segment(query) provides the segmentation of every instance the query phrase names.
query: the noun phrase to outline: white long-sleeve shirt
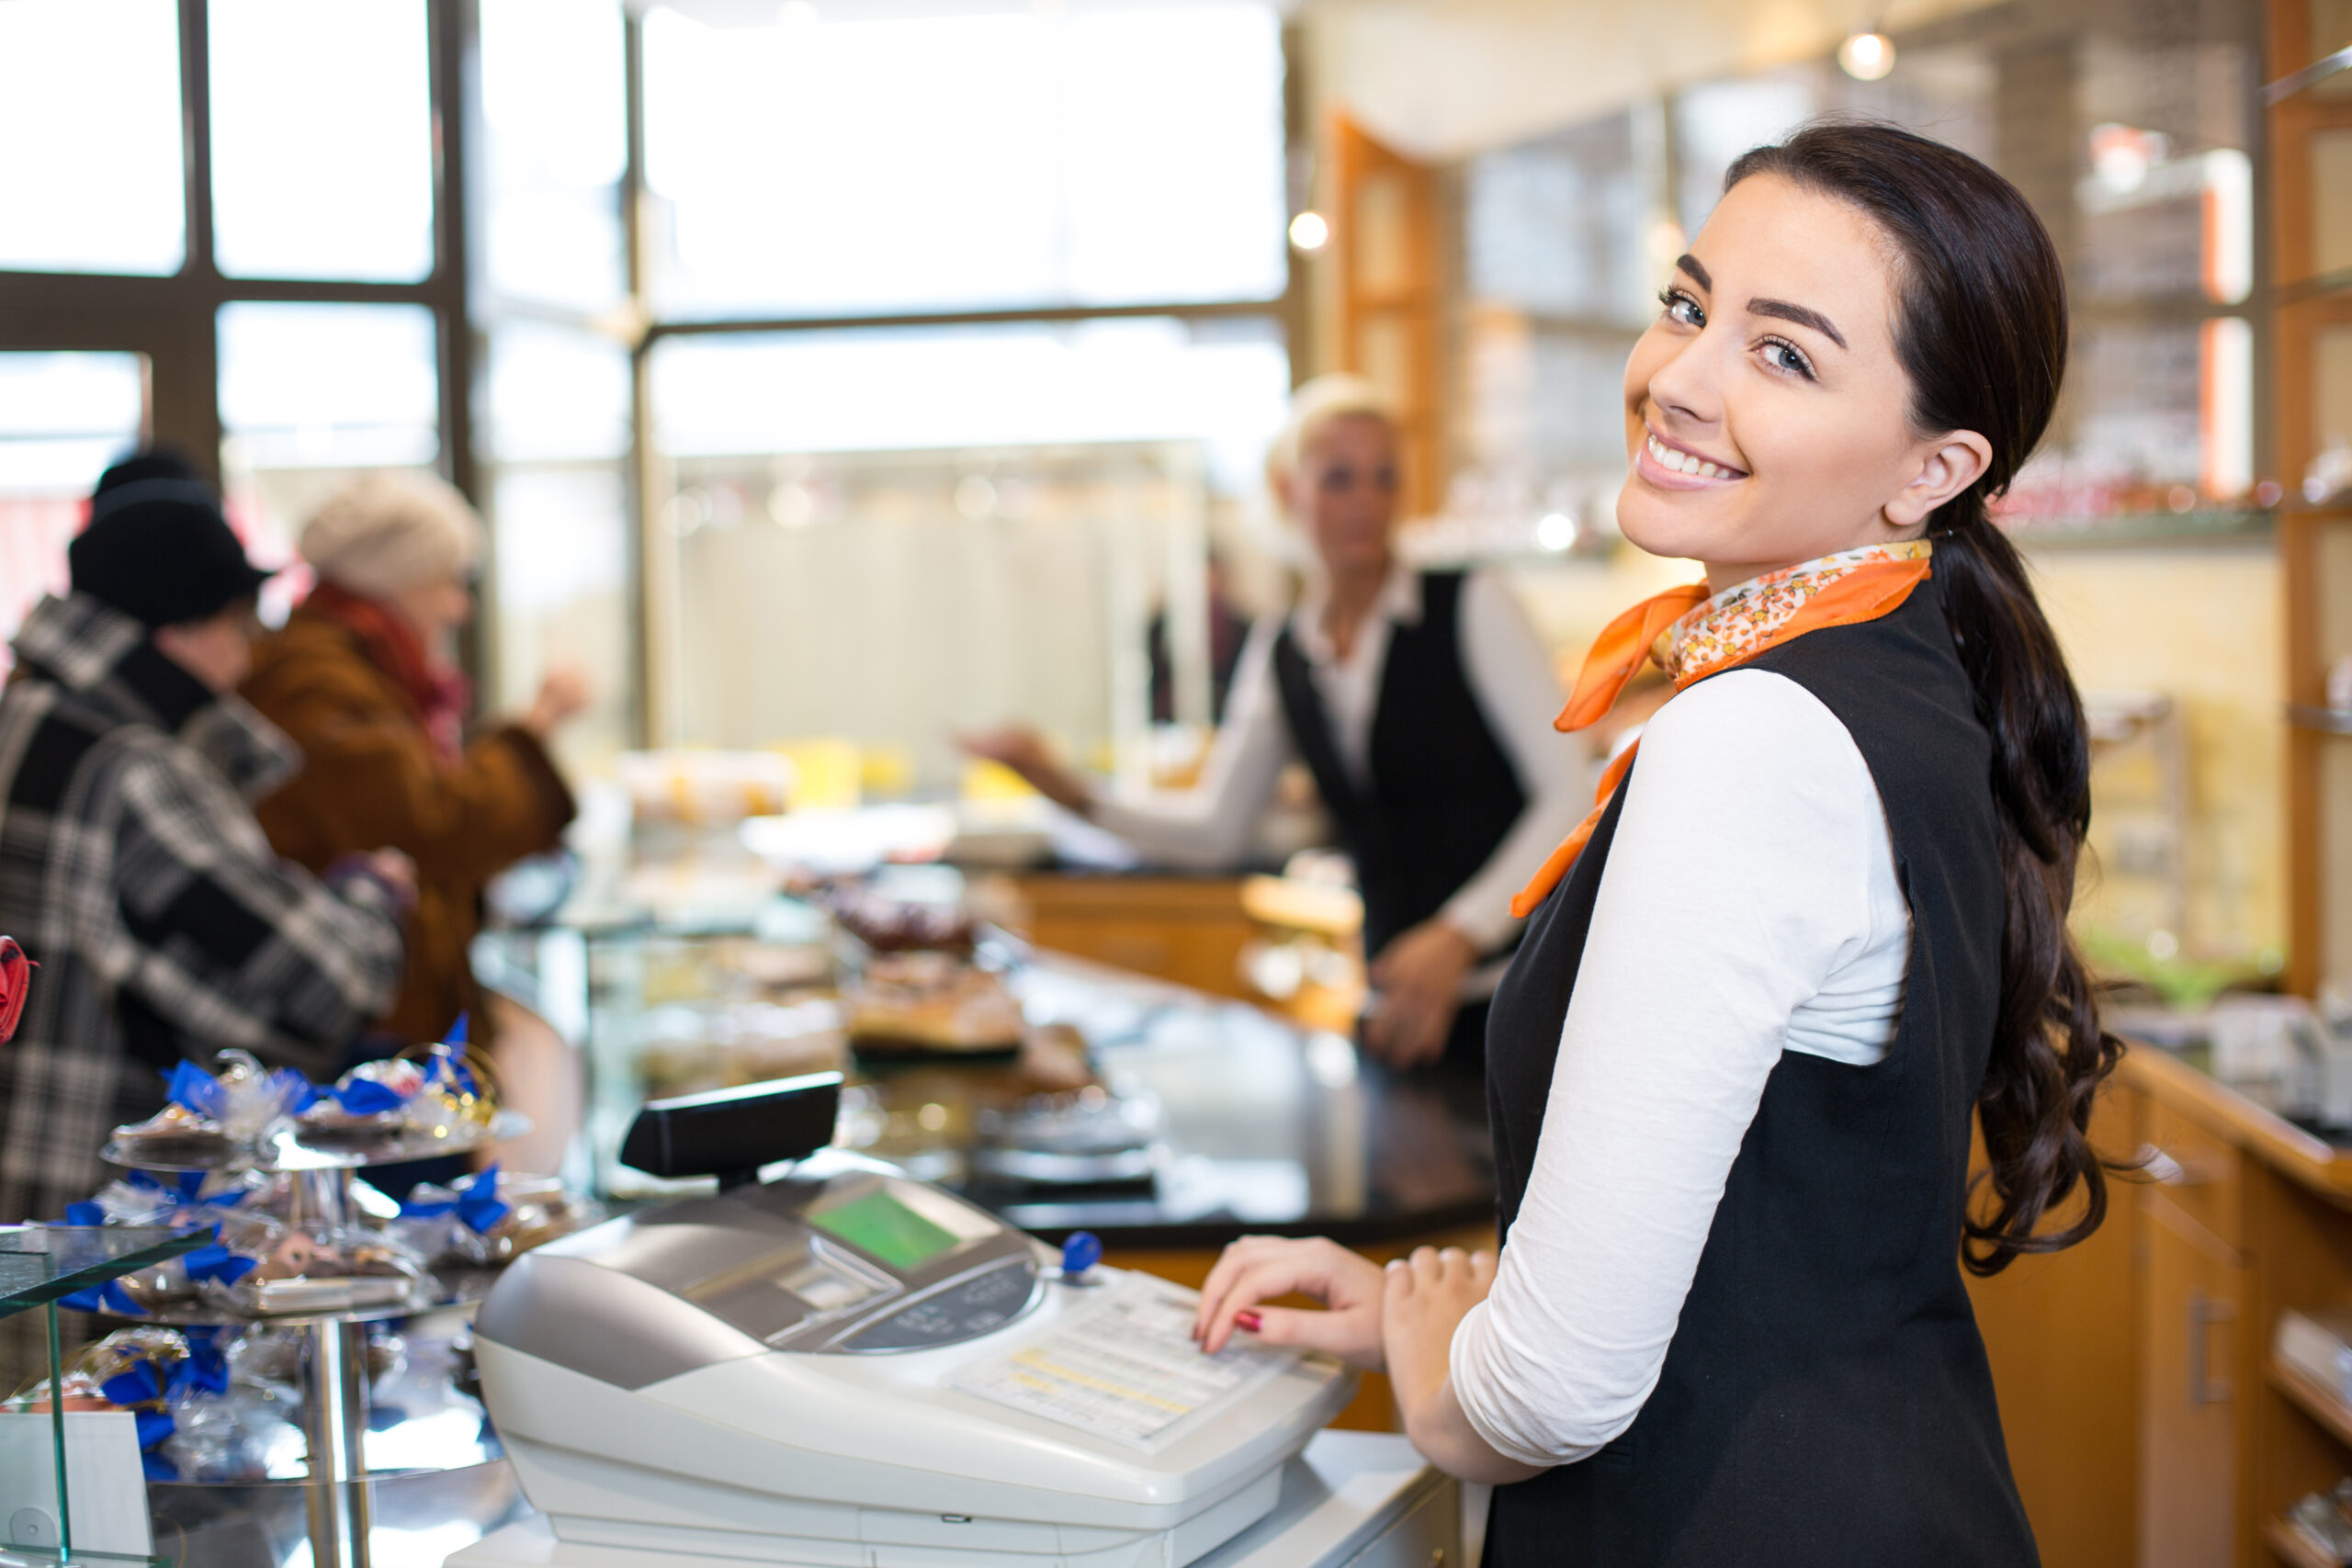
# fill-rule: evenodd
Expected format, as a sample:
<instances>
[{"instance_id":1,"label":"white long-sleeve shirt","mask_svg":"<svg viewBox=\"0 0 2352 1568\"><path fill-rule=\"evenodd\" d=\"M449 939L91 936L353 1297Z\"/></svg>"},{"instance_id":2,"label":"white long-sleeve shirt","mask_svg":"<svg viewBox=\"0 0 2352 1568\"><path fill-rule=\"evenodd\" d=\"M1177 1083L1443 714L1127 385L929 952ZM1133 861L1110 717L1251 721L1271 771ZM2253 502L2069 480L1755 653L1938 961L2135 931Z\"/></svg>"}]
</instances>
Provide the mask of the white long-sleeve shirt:
<instances>
[{"instance_id":1,"label":"white long-sleeve shirt","mask_svg":"<svg viewBox=\"0 0 2352 1568\"><path fill-rule=\"evenodd\" d=\"M1654 1390L1731 1169L1775 1064L1790 1050L1869 1070L1883 1057L1898 1017L1911 932L1883 806L1860 751L1840 722L1803 686L1770 671L1733 670L1678 694L1648 722L1610 852L1564 1028L1529 1181L1487 1299L1464 1318L1450 1347L1453 1385L1470 1424L1502 1455L1544 1467L1584 1459L1626 1430Z\"/></svg>"},{"instance_id":2,"label":"white long-sleeve shirt","mask_svg":"<svg viewBox=\"0 0 2352 1568\"><path fill-rule=\"evenodd\" d=\"M1501 945L1516 924L1508 902L1589 807L1591 784L1580 746L1551 727L1563 697L1541 642L1499 576L1481 570L1465 576L1459 610L1464 671L1480 711L1518 775L1528 804L1487 861L1443 906L1442 915L1482 953ZM1195 787L1134 799L1100 798L1093 812L1096 822L1151 856L1174 864L1212 867L1233 863L1245 853L1286 765L1298 755L1275 686L1272 656L1285 618L1269 615L1254 627L1236 670L1226 716ZM1322 630L1323 597L1311 592L1286 619L1325 706L1343 765L1368 784L1370 739L1390 637L1396 626L1419 624L1422 611L1419 575L1400 562L1342 659ZM1480 972L1464 984L1466 995L1491 991L1495 975Z\"/></svg>"}]
</instances>

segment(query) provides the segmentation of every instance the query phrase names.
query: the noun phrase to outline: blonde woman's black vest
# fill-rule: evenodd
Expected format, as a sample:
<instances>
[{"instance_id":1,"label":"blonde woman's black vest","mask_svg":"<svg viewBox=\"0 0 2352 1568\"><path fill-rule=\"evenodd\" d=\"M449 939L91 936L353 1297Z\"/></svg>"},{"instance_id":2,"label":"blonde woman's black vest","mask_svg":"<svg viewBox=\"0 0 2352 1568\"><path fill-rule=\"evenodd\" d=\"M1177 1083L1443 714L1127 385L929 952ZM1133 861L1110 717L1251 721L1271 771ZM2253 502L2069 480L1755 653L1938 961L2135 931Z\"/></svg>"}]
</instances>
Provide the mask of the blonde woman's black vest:
<instances>
[{"instance_id":1,"label":"blonde woman's black vest","mask_svg":"<svg viewBox=\"0 0 2352 1568\"><path fill-rule=\"evenodd\" d=\"M1844 724L1868 765L1884 807L1914 929L1902 1013L1885 1058L1867 1067L1788 1052L1774 1068L1730 1174L1655 1391L1630 1429L1594 1456L1496 1492L1486 1552L1490 1567L1646 1568L1657 1564L1807 1568L2019 1568L2038 1560L2006 1456L1994 1388L1959 1264L1973 1106L1986 1068L1997 998L2004 909L1987 741L1930 580L1886 618L1802 636L1748 663L1804 685ZM1625 792L1640 786L1638 760L1570 873L1536 913L1494 1004L1488 1030L1488 1091L1505 1236L1524 1196L1568 1001ZM1721 897L1739 897L1739 865L1723 865Z\"/></svg>"},{"instance_id":2,"label":"blonde woman's black vest","mask_svg":"<svg viewBox=\"0 0 2352 1568\"><path fill-rule=\"evenodd\" d=\"M1273 667L1286 724L1354 863L1364 904L1364 952L1376 955L1391 938L1431 917L1485 864L1526 807L1526 795L1514 767L1487 722L1466 675L1461 653L1459 611L1464 578L1459 572L1429 572L1420 576L1421 613L1419 624L1392 626L1369 740L1370 789L1362 788L1343 764L1309 665L1286 625L1274 644Z\"/></svg>"}]
</instances>

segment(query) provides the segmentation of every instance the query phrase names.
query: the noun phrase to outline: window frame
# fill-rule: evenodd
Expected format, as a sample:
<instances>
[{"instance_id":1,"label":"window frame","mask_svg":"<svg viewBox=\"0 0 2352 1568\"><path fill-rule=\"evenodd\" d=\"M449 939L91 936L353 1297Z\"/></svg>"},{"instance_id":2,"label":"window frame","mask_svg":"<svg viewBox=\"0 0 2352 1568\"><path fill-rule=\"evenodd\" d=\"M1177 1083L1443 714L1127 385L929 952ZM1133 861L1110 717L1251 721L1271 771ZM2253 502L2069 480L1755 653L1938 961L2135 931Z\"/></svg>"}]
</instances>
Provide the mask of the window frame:
<instances>
[{"instance_id":1,"label":"window frame","mask_svg":"<svg viewBox=\"0 0 2352 1568\"><path fill-rule=\"evenodd\" d=\"M419 0L426 14L430 110L434 126L434 260L424 279L406 284L227 277L217 265L213 235L209 0L177 0L187 253L179 272L164 276L0 270L0 350L128 351L146 356L150 378L149 438L178 445L218 482L224 428L219 404L218 313L227 304L244 302L404 304L425 307L435 319L440 473L471 498L479 490L470 397L481 351L470 321L473 299L468 264L471 187L468 162L479 117L460 84L470 84L479 18L475 0ZM474 632L462 649L468 666L479 669L484 639Z\"/></svg>"}]
</instances>

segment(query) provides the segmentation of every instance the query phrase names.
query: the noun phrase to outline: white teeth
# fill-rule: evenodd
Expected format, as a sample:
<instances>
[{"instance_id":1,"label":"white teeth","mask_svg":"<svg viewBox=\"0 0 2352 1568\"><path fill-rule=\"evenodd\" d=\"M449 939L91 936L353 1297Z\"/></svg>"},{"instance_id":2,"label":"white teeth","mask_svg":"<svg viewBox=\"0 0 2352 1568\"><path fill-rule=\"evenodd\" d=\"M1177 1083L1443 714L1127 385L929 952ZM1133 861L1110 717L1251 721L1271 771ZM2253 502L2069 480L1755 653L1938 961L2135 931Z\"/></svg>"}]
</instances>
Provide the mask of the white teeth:
<instances>
[{"instance_id":1,"label":"white teeth","mask_svg":"<svg viewBox=\"0 0 2352 1568\"><path fill-rule=\"evenodd\" d=\"M1654 435L1648 438L1647 446L1654 461L1669 471L1690 474L1697 477L1711 478L1729 476L1734 470L1665 446Z\"/></svg>"}]
</instances>

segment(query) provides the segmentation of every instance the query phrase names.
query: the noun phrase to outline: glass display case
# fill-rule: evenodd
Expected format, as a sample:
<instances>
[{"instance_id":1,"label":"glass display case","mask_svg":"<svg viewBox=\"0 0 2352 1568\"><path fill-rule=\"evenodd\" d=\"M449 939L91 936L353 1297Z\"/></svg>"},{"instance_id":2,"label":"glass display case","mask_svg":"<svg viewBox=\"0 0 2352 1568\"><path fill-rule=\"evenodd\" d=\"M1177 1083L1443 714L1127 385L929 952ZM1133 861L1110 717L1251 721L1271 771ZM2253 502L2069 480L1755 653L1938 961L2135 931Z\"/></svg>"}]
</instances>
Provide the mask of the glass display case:
<instances>
[{"instance_id":1,"label":"glass display case","mask_svg":"<svg viewBox=\"0 0 2352 1568\"><path fill-rule=\"evenodd\" d=\"M970 1055L885 1054L851 1042L856 974L869 957L810 905L783 898L717 911L696 931L637 924L489 933L477 943L474 964L485 984L538 1009L582 1038L587 1076L586 1127L566 1175L622 1203L680 1190L622 1166L617 1155L629 1123L647 1100L833 1068L847 1073L836 1143L952 1186L1023 1227L1050 1235L1087 1227L1113 1247L1216 1247L1249 1230L1327 1235L1365 1244L1483 1222L1491 1214L1492 1181L1482 1086L1474 1077L1385 1073L1340 1034L1303 1029L1249 1005L1046 952L982 925L976 963L1001 977L1023 1015L1018 1049ZM952 870L922 867L925 879L956 880Z\"/></svg>"},{"instance_id":2,"label":"glass display case","mask_svg":"<svg viewBox=\"0 0 2352 1568\"><path fill-rule=\"evenodd\" d=\"M55 1396L64 1382L58 1314L61 1299L193 1250L210 1238L200 1234L183 1235L164 1228L42 1226L0 1227L0 1318L39 1309L45 1316L48 1359L48 1412L52 1439L46 1456L55 1508L19 1507L0 1523L0 1568L30 1568L31 1564L77 1562L168 1568L169 1559L75 1550L64 1399Z\"/></svg>"}]
</instances>

